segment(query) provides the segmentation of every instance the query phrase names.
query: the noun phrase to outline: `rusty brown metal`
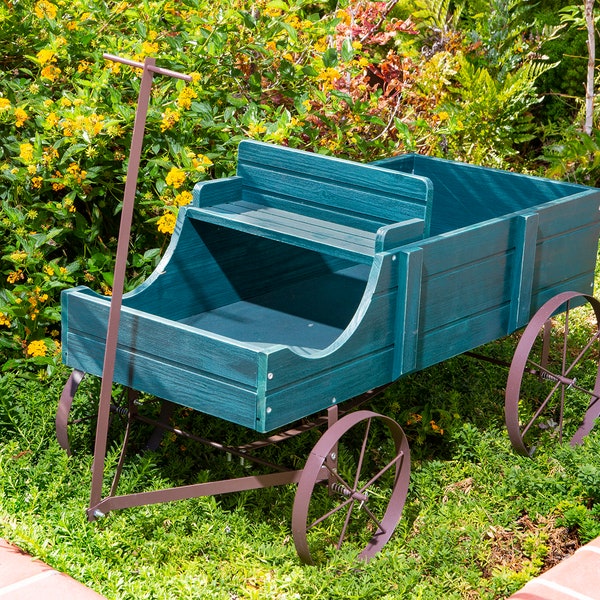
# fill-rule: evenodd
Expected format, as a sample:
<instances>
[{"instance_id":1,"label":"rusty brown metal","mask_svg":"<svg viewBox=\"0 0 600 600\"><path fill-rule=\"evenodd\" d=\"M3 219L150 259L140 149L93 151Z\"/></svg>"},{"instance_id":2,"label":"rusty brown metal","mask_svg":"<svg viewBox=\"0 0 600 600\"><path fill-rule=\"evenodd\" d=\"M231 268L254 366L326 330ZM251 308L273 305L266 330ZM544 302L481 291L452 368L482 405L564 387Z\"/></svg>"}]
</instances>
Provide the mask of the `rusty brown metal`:
<instances>
[{"instance_id":1,"label":"rusty brown metal","mask_svg":"<svg viewBox=\"0 0 600 600\"><path fill-rule=\"evenodd\" d=\"M579 444L592 428L595 420L600 416L600 362L596 368L596 376L593 387L582 387L573 374L574 369L586 356L594 344L600 348L600 303L594 297L576 292L563 292L550 299L537 311L524 331L515 352L508 376L505 397L505 418L509 437L514 448L519 454L530 456L535 452L535 446L525 438L536 428L547 428L544 420L552 403L559 402L559 416L555 426L560 441L562 441L565 404L573 391L589 397L589 403L580 426L570 440L571 445ZM584 301L590 304L594 311L596 322L596 331L581 350L573 349L573 353L568 353L569 313L574 300L577 304ZM548 386L545 397L539 398L537 406L527 418L525 423L521 423L520 405L523 401L522 388L524 376L537 377L540 382L547 382ZM565 311L565 328L561 342L559 359L553 364L550 359L552 352L550 345L551 319L555 314ZM534 346L541 339L540 357L536 360Z\"/></svg>"},{"instance_id":2,"label":"rusty brown metal","mask_svg":"<svg viewBox=\"0 0 600 600\"><path fill-rule=\"evenodd\" d=\"M298 483L292 514L292 528L296 550L305 564L315 564L307 534L311 529L338 513L346 512L337 543L338 548L342 545L354 510L364 511L374 526L374 532L357 558L368 561L385 545L393 533L402 513L407 495L410 476L410 450L405 434L393 419L367 410L360 410L345 416L333 424L323 435L312 450ZM371 431L371 421L377 419L385 424L393 441L395 452L386 458L384 467L376 469L371 477L362 473ZM331 455L338 446L340 440L348 431L364 423L366 427L356 463L353 481L344 480L337 467L337 451L334 459L335 468L330 466ZM375 515L369 504L369 490L390 468L395 470L392 488L382 516ZM334 506L313 520L311 504L316 487L326 483ZM382 440L377 439L377 447L383 446ZM367 483L363 482L364 477L368 477ZM317 508L322 511L320 503Z\"/></svg>"},{"instance_id":3,"label":"rusty brown metal","mask_svg":"<svg viewBox=\"0 0 600 600\"><path fill-rule=\"evenodd\" d=\"M154 73L175 77L190 81L190 76L156 67L155 58L146 58L143 64L106 53L105 59L143 69L131 144L120 224L114 273L112 295L109 314L98 413L92 471L92 480L90 496L90 507L97 506L101 499L104 474L111 400L118 341L118 335L130 237L144 133Z\"/></svg>"},{"instance_id":4,"label":"rusty brown metal","mask_svg":"<svg viewBox=\"0 0 600 600\"><path fill-rule=\"evenodd\" d=\"M60 446L66 451L70 457L71 451L68 433L69 417L74 397L79 386L86 373L78 370L73 370L70 375L64 387L60 397L55 422L56 436Z\"/></svg>"}]
</instances>

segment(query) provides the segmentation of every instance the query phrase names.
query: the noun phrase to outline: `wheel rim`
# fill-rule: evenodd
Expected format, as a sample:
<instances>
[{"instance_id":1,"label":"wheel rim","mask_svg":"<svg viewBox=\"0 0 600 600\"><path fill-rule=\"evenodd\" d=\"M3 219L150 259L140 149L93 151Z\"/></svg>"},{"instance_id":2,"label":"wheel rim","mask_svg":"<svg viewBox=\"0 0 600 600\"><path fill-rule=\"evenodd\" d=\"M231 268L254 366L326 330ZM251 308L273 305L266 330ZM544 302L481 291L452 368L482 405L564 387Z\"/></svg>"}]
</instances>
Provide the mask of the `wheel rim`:
<instances>
[{"instance_id":1,"label":"wheel rim","mask_svg":"<svg viewBox=\"0 0 600 600\"><path fill-rule=\"evenodd\" d=\"M363 547L358 559L370 560L389 540L400 518L407 494L410 472L410 454L407 440L401 428L394 420L370 411L358 411L342 418L326 431L311 452L299 482L293 508L292 527L296 548L301 559L308 564L314 564L324 542L332 542L338 549L349 539ZM336 465L332 465L332 453L336 454Z\"/></svg>"},{"instance_id":2,"label":"wheel rim","mask_svg":"<svg viewBox=\"0 0 600 600\"><path fill-rule=\"evenodd\" d=\"M531 456L542 438L550 437L560 442L570 438L571 444L578 444L591 429L595 419L600 413L600 375L598 358L600 354L600 304L593 297L573 292L565 292L549 300L540 308L524 331L515 353L508 376L505 401L505 414L508 433L514 449L522 455ZM574 310L583 300L593 307L594 324L590 336L584 340L577 340L573 334ZM559 323L551 323L552 316L564 309L564 314ZM590 360L595 364L594 369L590 368Z\"/></svg>"}]
</instances>

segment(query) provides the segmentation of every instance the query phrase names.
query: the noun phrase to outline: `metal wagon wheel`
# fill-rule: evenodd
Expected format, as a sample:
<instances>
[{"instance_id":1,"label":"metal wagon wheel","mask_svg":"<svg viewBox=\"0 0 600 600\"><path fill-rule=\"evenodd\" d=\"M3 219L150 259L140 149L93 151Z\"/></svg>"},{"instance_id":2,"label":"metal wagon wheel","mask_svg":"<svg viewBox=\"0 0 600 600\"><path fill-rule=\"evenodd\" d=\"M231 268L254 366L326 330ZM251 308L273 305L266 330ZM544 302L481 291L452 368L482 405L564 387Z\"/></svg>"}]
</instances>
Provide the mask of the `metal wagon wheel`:
<instances>
[{"instance_id":1,"label":"metal wagon wheel","mask_svg":"<svg viewBox=\"0 0 600 600\"><path fill-rule=\"evenodd\" d=\"M572 445L578 444L593 427L595 419L600 416L600 304L594 297L574 292L564 292L548 300L536 313L524 331L516 350L508 375L505 399L505 418L509 436L515 450L522 455L531 456L543 437L552 437L560 442L569 438ZM577 307L587 303L594 309L591 317L584 317L592 332L584 339L580 339L582 327L573 328L573 324L577 319ZM552 317L564 309L564 316Z\"/></svg>"},{"instance_id":2,"label":"metal wagon wheel","mask_svg":"<svg viewBox=\"0 0 600 600\"><path fill-rule=\"evenodd\" d=\"M361 410L347 415L332 425L323 435L314 447L307 461L298 485L293 508L292 527L297 553L306 564L314 564L315 555L320 553L323 540L328 545L333 541L338 549L349 538L364 546L358 558L367 560L373 557L390 538L401 516L408 489L410 473L410 452L405 434L394 420L371 411Z\"/></svg>"},{"instance_id":3,"label":"metal wagon wheel","mask_svg":"<svg viewBox=\"0 0 600 600\"><path fill-rule=\"evenodd\" d=\"M97 414L93 410L84 415L73 415L73 402L80 385L86 375L84 371L74 369L71 373L62 391L59 401L55 419L55 428L57 440L60 446L70 455L72 454L71 443L69 432L71 426L94 420ZM128 412L127 405L129 399L136 400L139 392L125 387L119 404L111 404L110 411L112 416L117 415L126 420ZM165 430L158 425L154 430L144 447L149 450L156 450L162 440ZM169 402L160 400L160 414L157 420L158 424L167 423L174 411L175 405Z\"/></svg>"}]
</instances>

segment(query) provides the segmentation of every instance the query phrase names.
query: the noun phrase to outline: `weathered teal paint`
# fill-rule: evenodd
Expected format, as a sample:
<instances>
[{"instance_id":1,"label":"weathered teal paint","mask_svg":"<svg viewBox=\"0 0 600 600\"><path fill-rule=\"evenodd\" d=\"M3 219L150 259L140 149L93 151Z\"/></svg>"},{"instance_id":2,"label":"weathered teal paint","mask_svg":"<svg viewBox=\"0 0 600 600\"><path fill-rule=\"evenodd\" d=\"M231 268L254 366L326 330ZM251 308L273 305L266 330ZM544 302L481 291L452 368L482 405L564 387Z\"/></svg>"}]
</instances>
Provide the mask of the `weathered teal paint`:
<instances>
[{"instance_id":1,"label":"weathered teal paint","mask_svg":"<svg viewBox=\"0 0 600 600\"><path fill-rule=\"evenodd\" d=\"M591 292L600 229L599 190L442 160L410 155L366 165L247 140L241 144L237 176L196 185L193 204L181 209L172 242L151 278L123 298L115 381L260 431L268 431L507 334L524 325L545 299L567 289ZM101 376L109 299L82 287L63 292L63 360L68 366Z\"/></svg>"}]
</instances>

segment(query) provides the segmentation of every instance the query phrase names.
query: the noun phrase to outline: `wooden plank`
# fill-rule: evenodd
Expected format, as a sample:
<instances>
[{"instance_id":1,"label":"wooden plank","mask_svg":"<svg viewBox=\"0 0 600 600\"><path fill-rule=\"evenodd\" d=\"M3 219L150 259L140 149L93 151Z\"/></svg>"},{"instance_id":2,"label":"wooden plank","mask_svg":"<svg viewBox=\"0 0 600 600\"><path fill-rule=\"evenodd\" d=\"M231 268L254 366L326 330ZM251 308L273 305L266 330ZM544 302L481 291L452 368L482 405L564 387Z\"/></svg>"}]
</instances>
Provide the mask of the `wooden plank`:
<instances>
[{"instance_id":1,"label":"wooden plank","mask_svg":"<svg viewBox=\"0 0 600 600\"><path fill-rule=\"evenodd\" d=\"M226 217L238 223L287 234L291 237L303 239L335 246L339 245L348 248L362 248L361 253L372 255L375 235L363 230L334 223L330 221L308 217L301 214L244 201L217 205L202 209L197 209L199 213Z\"/></svg>"},{"instance_id":2,"label":"wooden plank","mask_svg":"<svg viewBox=\"0 0 600 600\"><path fill-rule=\"evenodd\" d=\"M256 428L256 390L237 386L233 382L219 379L208 373L202 373L180 364L168 364L159 358L139 354L119 348L116 357L115 378L116 382L187 407L251 428ZM67 346L71 349L69 366L97 375L101 375L104 352L104 342L69 333L67 337ZM132 370L131 365L136 365Z\"/></svg>"},{"instance_id":3,"label":"wooden plank","mask_svg":"<svg viewBox=\"0 0 600 600\"><path fill-rule=\"evenodd\" d=\"M421 218L426 219L427 201L425 194L415 197L410 196L405 198L402 194L402 181L392 182L392 187L383 190L374 177L379 173L369 174L370 178L355 186L345 185L337 180L320 178L312 173L303 174L296 171L276 171L272 165L262 165L239 163L238 174L244 178L244 188L266 193L273 197L299 201L301 204L333 208L338 211L338 219L343 217L344 213L357 216L364 215L378 218L384 223L390 223L411 218Z\"/></svg>"},{"instance_id":4,"label":"wooden plank","mask_svg":"<svg viewBox=\"0 0 600 600\"><path fill-rule=\"evenodd\" d=\"M397 253L398 285L395 325L395 348L392 377L394 381L403 374L414 370L417 362L417 355L421 302L421 292L423 269L423 250L419 247L414 247Z\"/></svg>"},{"instance_id":5,"label":"wooden plank","mask_svg":"<svg viewBox=\"0 0 600 600\"><path fill-rule=\"evenodd\" d=\"M198 207L209 206L226 202L233 202L241 198L243 181L241 177L233 176L232 177L203 181L196 183L193 189L193 200L192 205Z\"/></svg>"},{"instance_id":6,"label":"wooden plank","mask_svg":"<svg viewBox=\"0 0 600 600\"><path fill-rule=\"evenodd\" d=\"M355 263L310 251L246 233L185 217L186 208L180 216L184 221L179 238L173 241L160 265L146 282L123 299L126 306L175 320L183 319L198 313L269 292L274 288L282 287L331 273Z\"/></svg>"},{"instance_id":7,"label":"wooden plank","mask_svg":"<svg viewBox=\"0 0 600 600\"><path fill-rule=\"evenodd\" d=\"M431 185L427 178L406 174L399 174L376 166L358 163L337 158L245 139L239 144L238 161L241 170L238 174L244 176L252 165L271 165L274 171L288 171L308 174L314 181L337 181L340 186L354 188L384 196L405 196L425 205L430 198ZM383 219L387 213L383 206ZM378 214L367 211L367 214Z\"/></svg>"},{"instance_id":8,"label":"wooden plank","mask_svg":"<svg viewBox=\"0 0 600 600\"><path fill-rule=\"evenodd\" d=\"M528 208L532 208L539 204L581 193L589 193L590 189L579 185L549 180L542 178L472 165L438 158L419 155L410 155L410 160L403 156L372 163L389 168L410 172L430 178L435 192L435 197L431 222L431 235L436 235L504 216Z\"/></svg>"},{"instance_id":9,"label":"wooden plank","mask_svg":"<svg viewBox=\"0 0 600 600\"><path fill-rule=\"evenodd\" d=\"M208 208L206 209L190 209L189 216L226 228L232 228L242 232L269 239L285 244L289 244L317 252L324 252L336 257L357 262L369 263L373 253L372 249L368 251L363 245L349 242L343 244L336 240L329 237L320 238L319 233L314 230L310 236L306 234L302 236L295 235L286 227L277 227L272 224L268 225L259 221L251 222L242 216L230 214L218 213Z\"/></svg>"},{"instance_id":10,"label":"wooden plank","mask_svg":"<svg viewBox=\"0 0 600 600\"><path fill-rule=\"evenodd\" d=\"M507 334L527 324L530 318L535 264L536 247L538 232L539 217L537 212L529 212L516 216L513 220L515 227L515 251L513 257L514 264L513 271L512 299Z\"/></svg>"},{"instance_id":11,"label":"wooden plank","mask_svg":"<svg viewBox=\"0 0 600 600\"><path fill-rule=\"evenodd\" d=\"M395 332L391 325L394 321L396 305L397 286L397 270L391 255L378 255L375 259L362 299L347 327L333 344L321 350L306 348L276 349L269 353L269 366L271 377L267 383L267 393L271 394L280 388L286 387L308 377L313 377L335 369L340 365L377 352L386 347L393 348L395 340ZM339 305L344 306L344 296L338 296Z\"/></svg>"},{"instance_id":12,"label":"wooden plank","mask_svg":"<svg viewBox=\"0 0 600 600\"><path fill-rule=\"evenodd\" d=\"M210 373L215 377L227 379L252 388L256 386L257 373L256 368L256 354L261 347L206 331L201 332L183 324L130 309L125 307L121 315L121 324L119 330L119 348L141 355L153 356L171 365L182 364L199 372ZM67 297L67 332L76 333L104 344L106 333L109 303L105 298L88 296L79 292L74 292ZM69 361L70 349L66 348L66 361ZM135 370L135 363L131 363L130 368Z\"/></svg>"},{"instance_id":13,"label":"wooden plank","mask_svg":"<svg viewBox=\"0 0 600 600\"><path fill-rule=\"evenodd\" d=\"M379 252L388 251L399 247L402 245L409 244L423 238L425 223L423 219L411 219L405 221L380 227L377 232L375 240L375 252Z\"/></svg>"},{"instance_id":14,"label":"wooden plank","mask_svg":"<svg viewBox=\"0 0 600 600\"><path fill-rule=\"evenodd\" d=\"M539 291L562 287L568 282L579 280L587 273L587 282L584 289L578 288L570 288L575 290L589 293L592 287L598 244L598 233L595 226L591 225L586 228L567 233L563 235L547 239L542 243L538 243L536 255L536 267L534 277L534 289Z\"/></svg>"},{"instance_id":15,"label":"wooden plank","mask_svg":"<svg viewBox=\"0 0 600 600\"><path fill-rule=\"evenodd\" d=\"M420 334L418 344L417 361L415 370L421 370L475 348L505 335L511 305L507 304L481 313L471 315L458 321L450 321L440 328Z\"/></svg>"},{"instance_id":16,"label":"wooden plank","mask_svg":"<svg viewBox=\"0 0 600 600\"><path fill-rule=\"evenodd\" d=\"M291 385L266 394L264 414L259 417L260 423L264 423L264 431L268 431L325 409L390 381L393 358L393 347L387 347L345 363L338 363L336 367L298 380Z\"/></svg>"},{"instance_id":17,"label":"wooden plank","mask_svg":"<svg viewBox=\"0 0 600 600\"><path fill-rule=\"evenodd\" d=\"M283 196L252 188L243 188L243 200L250 204L262 205L271 209L285 211L300 218L304 216L330 223L332 228L338 225L345 226L373 234L382 226L382 220L373 215L355 214L341 211L337 208L324 205L319 205L303 202L299 199Z\"/></svg>"}]
</instances>

